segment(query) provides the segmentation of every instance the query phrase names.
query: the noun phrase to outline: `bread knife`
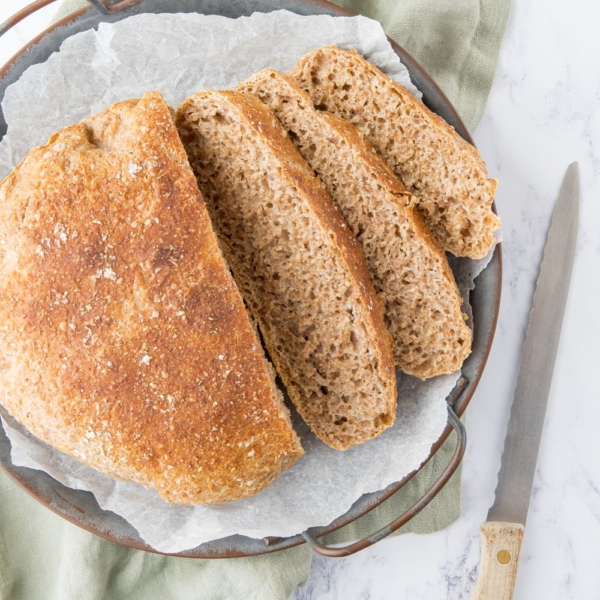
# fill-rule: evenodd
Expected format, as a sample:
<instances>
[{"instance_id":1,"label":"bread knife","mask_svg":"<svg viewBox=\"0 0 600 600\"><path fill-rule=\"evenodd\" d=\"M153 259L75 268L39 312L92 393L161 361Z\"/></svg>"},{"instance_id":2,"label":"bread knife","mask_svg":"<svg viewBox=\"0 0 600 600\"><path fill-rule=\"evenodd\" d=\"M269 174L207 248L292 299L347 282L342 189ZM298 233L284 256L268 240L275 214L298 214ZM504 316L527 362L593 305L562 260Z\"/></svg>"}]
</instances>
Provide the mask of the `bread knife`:
<instances>
[{"instance_id":1,"label":"bread knife","mask_svg":"<svg viewBox=\"0 0 600 600\"><path fill-rule=\"evenodd\" d=\"M511 600L513 596L521 548L554 366L558 347L576 247L579 215L579 168L576 162L568 167L554 210L538 278L524 344L520 369L507 431L495 495L495 500L481 529L481 560L472 600Z\"/></svg>"}]
</instances>

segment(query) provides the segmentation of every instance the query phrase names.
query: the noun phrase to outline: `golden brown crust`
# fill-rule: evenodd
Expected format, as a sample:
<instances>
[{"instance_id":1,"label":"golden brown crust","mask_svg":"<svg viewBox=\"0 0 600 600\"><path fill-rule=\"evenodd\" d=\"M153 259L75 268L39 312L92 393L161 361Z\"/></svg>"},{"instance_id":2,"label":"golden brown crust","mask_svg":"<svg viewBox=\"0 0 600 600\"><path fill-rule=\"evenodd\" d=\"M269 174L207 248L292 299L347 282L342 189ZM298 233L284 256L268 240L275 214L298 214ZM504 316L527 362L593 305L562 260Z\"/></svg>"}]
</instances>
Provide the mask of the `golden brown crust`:
<instances>
[{"instance_id":1,"label":"golden brown crust","mask_svg":"<svg viewBox=\"0 0 600 600\"><path fill-rule=\"evenodd\" d=\"M326 191L323 185L290 141L284 129L271 112L258 100L252 96L232 91L203 91L187 99L178 109L178 124L181 133L188 112L193 112L195 103L201 104L203 99L219 97L237 108L242 118L261 138L282 165L281 177L294 183L319 219L323 231L334 236L336 247L360 291L360 300L366 310L374 334L372 338L379 356L379 369L380 377L390 383L384 422L377 428L369 428L361 439L339 441L323 437L310 422L311 428L328 444L337 449L346 449L373 437L391 425L395 418L396 397L395 372L391 337L383 322L383 305L375 293L360 245L348 229L341 213ZM293 376L278 352L272 352L271 357L286 386L287 390L302 416L306 417L302 410L304 402L295 386L287 384ZM271 327L269 321L260 314L254 314L262 330L269 333Z\"/></svg>"},{"instance_id":2,"label":"golden brown crust","mask_svg":"<svg viewBox=\"0 0 600 600\"><path fill-rule=\"evenodd\" d=\"M154 487L166 501L178 503L219 503L257 494L303 454L236 287L220 253L207 213L167 106L157 92L120 104L55 134L45 146L33 149L0 187L0 403L39 438L110 475Z\"/></svg>"}]
</instances>

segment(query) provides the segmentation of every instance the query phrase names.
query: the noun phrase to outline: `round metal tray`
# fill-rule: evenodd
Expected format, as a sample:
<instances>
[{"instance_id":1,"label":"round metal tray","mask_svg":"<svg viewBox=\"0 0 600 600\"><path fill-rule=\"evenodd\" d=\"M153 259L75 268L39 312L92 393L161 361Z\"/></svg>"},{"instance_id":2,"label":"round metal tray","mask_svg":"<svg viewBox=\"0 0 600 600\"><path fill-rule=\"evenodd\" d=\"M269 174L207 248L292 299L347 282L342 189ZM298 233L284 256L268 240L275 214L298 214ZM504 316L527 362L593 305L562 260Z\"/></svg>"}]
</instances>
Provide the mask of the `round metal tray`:
<instances>
[{"instance_id":1,"label":"round metal tray","mask_svg":"<svg viewBox=\"0 0 600 600\"><path fill-rule=\"evenodd\" d=\"M462 377L448 399L449 423L441 438L433 445L428 462L453 430L457 431L457 445L452 459L440 477L416 504L387 526L365 538L343 548L330 548L319 543L318 538L343 527L375 508L406 484L419 470L381 491L364 495L357 500L348 512L327 526L316 528L289 538L253 539L237 535L209 542L174 555L191 558L227 558L263 554L285 549L307 542L319 553L329 556L346 556L377 542L407 522L431 501L458 467L465 450L465 433L459 420L475 391L490 351L499 311L502 272L501 247L498 243L490 263L477 279L470 298L475 326L472 353L463 365ZM254 13L286 9L302 15L322 14L336 16L348 16L353 14L325 0L125 0L114 2L103 0L88 0L92 6L77 11L49 28L28 44L0 70L0 101L10 84L16 81L29 66L43 62L72 34L98 27L100 22L114 22L141 12L157 13L194 12L204 14L217 14L233 18ZM67 520L99 536L133 548L154 552L140 537L130 524L114 513L102 510L91 493L66 487L43 472L14 466L10 459L10 442L0 426L0 468L33 497ZM409 71L413 82L422 91L424 103L451 124L464 139L473 144L471 136L449 100L422 67L399 45L390 40L393 48ZM37 0L0 26L0 35L31 14L56 0ZM6 134L7 125L0 110L0 139Z\"/></svg>"}]
</instances>

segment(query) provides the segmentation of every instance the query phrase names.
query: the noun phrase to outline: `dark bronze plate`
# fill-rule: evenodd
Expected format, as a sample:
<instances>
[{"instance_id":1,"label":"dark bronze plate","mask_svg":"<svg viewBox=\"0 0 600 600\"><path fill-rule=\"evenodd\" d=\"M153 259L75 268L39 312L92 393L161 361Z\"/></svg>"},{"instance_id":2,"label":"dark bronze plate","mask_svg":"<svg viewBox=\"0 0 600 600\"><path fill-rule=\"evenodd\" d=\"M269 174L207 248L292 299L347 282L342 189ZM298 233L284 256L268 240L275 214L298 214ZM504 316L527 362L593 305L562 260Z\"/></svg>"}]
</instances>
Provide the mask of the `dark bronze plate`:
<instances>
[{"instance_id":1,"label":"dark bronze plate","mask_svg":"<svg viewBox=\"0 0 600 600\"><path fill-rule=\"evenodd\" d=\"M29 66L43 62L72 34L97 27L100 22L114 22L135 14L144 13L194 12L204 14L216 14L233 18L254 13L285 9L303 15L322 14L336 16L348 16L353 14L325 0L139 0L126 0L119 2L108 2L113 8L106 14L95 8L82 9L49 28L25 47L0 70L0 100L9 85L17 80ZM140 537L131 525L114 513L102 510L91 493L72 489L62 485L44 472L12 465L10 458L10 442L0 426L0 468L33 497L67 520L97 535L129 547L155 552ZM490 351L499 311L502 272L501 248L498 244L490 264L479 276L471 297L475 326L472 353L463 366L463 387L457 390L451 400L458 415L462 415L475 391ZM265 541L237 535L209 542L175 555L190 558L228 558L269 553L306 543L301 534L288 538ZM451 124L464 139L473 144L471 136L449 100L422 67L399 45L390 40L395 51L408 69L415 85L422 91L425 104ZM334 531L372 510L398 490L419 471L381 491L364 495L357 500L348 512L326 527L312 529L311 534L315 537ZM12 24L54 0L38 0L16 15L5 24ZM430 459L452 431L449 425L441 438L432 448ZM0 110L0 139L6 134L6 124Z\"/></svg>"}]
</instances>

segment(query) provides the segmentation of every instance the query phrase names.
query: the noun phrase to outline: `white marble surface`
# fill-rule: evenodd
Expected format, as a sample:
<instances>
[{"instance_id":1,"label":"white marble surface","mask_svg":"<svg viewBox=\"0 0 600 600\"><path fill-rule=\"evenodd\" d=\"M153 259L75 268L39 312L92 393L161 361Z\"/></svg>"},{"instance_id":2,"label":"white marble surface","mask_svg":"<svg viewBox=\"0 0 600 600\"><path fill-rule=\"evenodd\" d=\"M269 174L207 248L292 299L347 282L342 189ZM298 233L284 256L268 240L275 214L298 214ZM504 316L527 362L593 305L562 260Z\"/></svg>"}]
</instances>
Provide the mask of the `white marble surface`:
<instances>
[{"instance_id":1,"label":"white marble surface","mask_svg":"<svg viewBox=\"0 0 600 600\"><path fill-rule=\"evenodd\" d=\"M296 592L296 600L421 599L469 599L479 560L479 529L493 500L502 449L532 295L551 214L567 164L578 159L582 178L581 226L577 254L531 502L515 595L516 600L590 600L600 598L600 365L600 201L600 34L600 4L595 0L575 0L567 4L554 0L515 0L488 107L474 137L492 175L500 180L497 203L503 223L504 279L500 319L489 363L467 413L468 447L463 469L463 516L446 531L426 536L407 535L387 540L355 556L337 561L315 557L308 586Z\"/></svg>"},{"instance_id":2,"label":"white marble surface","mask_svg":"<svg viewBox=\"0 0 600 600\"><path fill-rule=\"evenodd\" d=\"M597 0L574 0L567 4L554 0L515 0L488 108L474 136L492 175L501 181L497 200L504 230L504 283L500 320L488 366L467 414L469 442L463 470L463 516L445 532L426 536L407 535L387 540L353 557L334 561L315 557L309 583L295 593L295 600L377 600L469 599L479 560L479 528L491 504L531 298L552 209L566 166L573 160L581 161L582 199L580 239L533 492L515 598L519 600L589 600L600 598L600 365L600 310L600 199L600 5ZM54 9L49 6L43 14L0 40L0 65L48 21ZM27 4L29 0L0 1L0 21Z\"/></svg>"}]
</instances>

